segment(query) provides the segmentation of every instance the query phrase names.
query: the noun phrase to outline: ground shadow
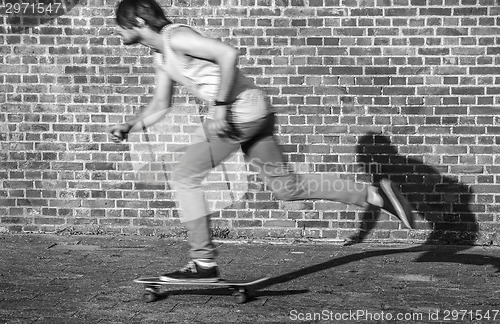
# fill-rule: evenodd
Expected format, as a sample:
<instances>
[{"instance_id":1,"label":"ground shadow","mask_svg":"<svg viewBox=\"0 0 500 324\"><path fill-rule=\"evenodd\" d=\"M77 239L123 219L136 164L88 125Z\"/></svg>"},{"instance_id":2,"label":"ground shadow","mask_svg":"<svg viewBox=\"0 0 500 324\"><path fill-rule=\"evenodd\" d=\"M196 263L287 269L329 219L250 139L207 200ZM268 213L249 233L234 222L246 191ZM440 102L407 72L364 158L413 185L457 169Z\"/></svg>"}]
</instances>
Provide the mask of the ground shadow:
<instances>
[{"instance_id":1,"label":"ground shadow","mask_svg":"<svg viewBox=\"0 0 500 324\"><path fill-rule=\"evenodd\" d=\"M231 289L227 288L213 288L207 287L209 288L183 289L167 290L163 291L157 295L156 301L166 300L171 296L189 296L193 295L200 296L212 297L223 296L230 296L234 293ZM257 290L268 286L249 286L250 291L247 302L255 301L262 297L282 296L287 295L295 295L307 293L311 290L307 289L287 290L269 290L261 291Z\"/></svg>"},{"instance_id":2,"label":"ground shadow","mask_svg":"<svg viewBox=\"0 0 500 324\"><path fill-rule=\"evenodd\" d=\"M457 244L461 246L456 248L454 253L467 249L475 243L478 236L478 224L474 214L470 208L472 189L468 186L461 183L451 177L442 175L437 168L422 163L422 161L401 155L388 137L374 133L368 133L360 138L356 148L357 160L364 168L365 173L370 177L370 181L377 183L383 178L387 178L401 184L401 190L410 201L420 216L425 219L426 223L419 222L416 229L430 229L431 233L427 236L425 244ZM361 216L360 232L350 238L349 245L364 241L375 227L381 215L380 211L367 210ZM426 261L428 256L424 254L417 261Z\"/></svg>"},{"instance_id":3,"label":"ground shadow","mask_svg":"<svg viewBox=\"0 0 500 324\"><path fill-rule=\"evenodd\" d=\"M442 262L481 266L490 265L494 267L496 272L500 272L500 258L470 253L459 253L471 248L478 236L478 224L474 214L470 208L472 190L469 186L465 185L450 177L442 175L438 169L425 164L418 160L400 155L388 137L373 133L369 133L361 138L357 147L358 162L365 167L365 172L372 182L378 182L385 177L401 184L402 192L407 196L418 212L426 222L419 222L422 229L431 229L424 244L409 248L380 250L357 253L332 259L325 262L286 273L258 285L260 289L274 285L291 281L300 277L370 258L403 253L419 253L413 262ZM362 214L359 233L351 238L351 244L361 243L376 226L381 214L380 210L367 210Z\"/></svg>"},{"instance_id":4,"label":"ground shadow","mask_svg":"<svg viewBox=\"0 0 500 324\"><path fill-rule=\"evenodd\" d=\"M370 258L379 257L404 253L421 253L426 256L426 262L448 262L479 266L490 265L494 267L497 273L500 273L500 258L493 257L477 254L465 253L467 254L459 254L463 249L459 246L444 246L421 245L413 247L398 249L388 249L369 251L352 254L332 259L325 262L313 265L283 274L256 285L256 289L263 289L270 286L287 282L318 272L327 270L354 262L356 262ZM419 256L416 260L418 263Z\"/></svg>"},{"instance_id":5,"label":"ground shadow","mask_svg":"<svg viewBox=\"0 0 500 324\"><path fill-rule=\"evenodd\" d=\"M400 155L388 137L370 133L361 138L357 147L358 162L366 166L365 172L372 182L378 182L383 178L388 178L401 184L402 191L409 199L426 222L420 222L422 228L430 228L431 232L427 237L425 244L409 248L376 250L357 253L331 259L321 263L294 270L271 278L264 282L254 286L255 292L255 297L266 296L302 294L310 291L306 289L300 290L263 290L272 286L292 281L298 278L351 263L371 258L404 253L419 253L413 262L421 262L452 263L481 266L491 265L500 273L500 258L470 253L460 253L470 248L476 241L478 234L478 225L470 206L472 192L471 188L450 177L442 175L438 169L427 165L418 160ZM362 242L375 227L381 215L380 211L368 210L361 215L360 231L352 239L353 244ZM159 299L165 298L169 295L184 295L191 294L211 296L229 294L227 289L194 289L192 290L176 290L163 293Z\"/></svg>"},{"instance_id":6,"label":"ground shadow","mask_svg":"<svg viewBox=\"0 0 500 324\"><path fill-rule=\"evenodd\" d=\"M260 291L271 286L292 281L298 278L344 265L366 259L404 253L418 253L413 262L420 262L453 263L478 266L489 265L493 266L496 272L500 272L500 258L470 253L459 253L471 248L477 240L479 227L474 214L471 209L472 189L449 176L442 175L437 168L425 164L420 160L400 155L388 137L373 133L369 133L360 138L357 148L357 158L359 163L365 166L365 172L370 181L376 183L384 178L388 178L400 184L402 191L426 222L419 221L420 229L430 229L430 233L426 233L426 243L414 247L397 249L387 249L357 253L336 258L320 263L279 275L255 286L258 291L256 295L265 295L266 291ZM363 242L376 226L381 214L380 210L367 210L362 214L359 233L351 238L351 244ZM288 294L288 292L273 292L277 294Z\"/></svg>"},{"instance_id":7,"label":"ground shadow","mask_svg":"<svg viewBox=\"0 0 500 324\"><path fill-rule=\"evenodd\" d=\"M273 277L266 281L250 287L251 294L249 302L257 300L261 297L270 296L279 296L304 294L310 292L310 289L278 290L269 290L265 289L272 286L289 282L299 278L319 272L328 270L348 264L361 261L367 259L405 253L418 253L427 255L427 261L436 263L449 262L479 266L490 265L494 267L497 273L500 273L500 258L477 254L466 253L460 254L459 252L463 250L460 246L449 246L422 245L414 247L397 249L388 249L365 251L334 258L321 263L316 264L295 270ZM208 288L167 290L162 292L158 295L158 300L162 300L166 299L170 296L195 295L205 296L209 297L214 296L230 296L232 292L226 288L212 288Z\"/></svg>"}]
</instances>

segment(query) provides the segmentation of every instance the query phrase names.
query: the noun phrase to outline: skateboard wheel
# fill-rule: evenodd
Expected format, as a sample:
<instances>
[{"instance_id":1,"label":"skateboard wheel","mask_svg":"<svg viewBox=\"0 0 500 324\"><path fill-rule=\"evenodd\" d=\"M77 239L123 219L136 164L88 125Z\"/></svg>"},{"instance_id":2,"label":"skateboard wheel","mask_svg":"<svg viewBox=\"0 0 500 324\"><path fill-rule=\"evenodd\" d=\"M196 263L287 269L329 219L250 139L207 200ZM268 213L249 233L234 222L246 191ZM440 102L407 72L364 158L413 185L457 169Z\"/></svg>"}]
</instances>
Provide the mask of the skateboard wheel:
<instances>
[{"instance_id":1,"label":"skateboard wheel","mask_svg":"<svg viewBox=\"0 0 500 324\"><path fill-rule=\"evenodd\" d=\"M236 303L241 304L246 303L248 299L248 295L246 293L242 292L235 292L233 295L236 302Z\"/></svg>"},{"instance_id":2,"label":"skateboard wheel","mask_svg":"<svg viewBox=\"0 0 500 324\"><path fill-rule=\"evenodd\" d=\"M145 292L142 297L142 300L147 303L153 302L158 299L158 295L156 293L152 292Z\"/></svg>"}]
</instances>

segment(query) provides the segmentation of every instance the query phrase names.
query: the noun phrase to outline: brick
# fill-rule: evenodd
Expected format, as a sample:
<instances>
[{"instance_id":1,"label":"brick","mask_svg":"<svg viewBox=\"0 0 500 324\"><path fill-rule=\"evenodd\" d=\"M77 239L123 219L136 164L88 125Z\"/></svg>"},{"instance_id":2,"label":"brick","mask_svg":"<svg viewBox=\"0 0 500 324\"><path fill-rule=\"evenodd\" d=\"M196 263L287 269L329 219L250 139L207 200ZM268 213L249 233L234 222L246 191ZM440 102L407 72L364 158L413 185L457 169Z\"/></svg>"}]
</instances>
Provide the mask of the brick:
<instances>
[{"instance_id":1,"label":"brick","mask_svg":"<svg viewBox=\"0 0 500 324\"><path fill-rule=\"evenodd\" d=\"M467 69L466 67L452 66L439 66L434 68L434 73L437 75L463 75L467 74ZM471 72L471 74L475 74L473 73Z\"/></svg>"},{"instance_id":2,"label":"brick","mask_svg":"<svg viewBox=\"0 0 500 324\"><path fill-rule=\"evenodd\" d=\"M304 228L302 229L313 228L325 228L329 227L329 222L327 221L318 221L311 220L307 221L298 221L297 224L298 228Z\"/></svg>"},{"instance_id":3,"label":"brick","mask_svg":"<svg viewBox=\"0 0 500 324\"><path fill-rule=\"evenodd\" d=\"M362 75L363 71L364 70L360 67L352 67L347 66L343 67L332 67L331 70L331 74L336 75Z\"/></svg>"},{"instance_id":4,"label":"brick","mask_svg":"<svg viewBox=\"0 0 500 324\"><path fill-rule=\"evenodd\" d=\"M276 36L285 37L287 36L291 37L295 37L298 35L296 29L288 28L273 28L266 31L266 36Z\"/></svg>"},{"instance_id":5,"label":"brick","mask_svg":"<svg viewBox=\"0 0 500 324\"><path fill-rule=\"evenodd\" d=\"M65 224L65 220L64 218L52 217L38 217L33 221L38 225L60 225Z\"/></svg>"},{"instance_id":6,"label":"brick","mask_svg":"<svg viewBox=\"0 0 500 324\"><path fill-rule=\"evenodd\" d=\"M84 166L83 163L73 162L53 162L52 165L52 169L55 170L83 170Z\"/></svg>"},{"instance_id":7,"label":"brick","mask_svg":"<svg viewBox=\"0 0 500 324\"><path fill-rule=\"evenodd\" d=\"M418 11L417 10L416 8L392 8L390 9L385 9L384 11L384 15L387 16L416 16Z\"/></svg>"},{"instance_id":8,"label":"brick","mask_svg":"<svg viewBox=\"0 0 500 324\"><path fill-rule=\"evenodd\" d=\"M485 127L479 126L456 126L454 127L453 128L453 133L456 134L484 134L487 132L486 131Z\"/></svg>"},{"instance_id":9,"label":"brick","mask_svg":"<svg viewBox=\"0 0 500 324\"><path fill-rule=\"evenodd\" d=\"M453 11L453 15L458 16L487 16L488 14L488 8L486 7L462 7L460 8L454 8Z\"/></svg>"},{"instance_id":10,"label":"brick","mask_svg":"<svg viewBox=\"0 0 500 324\"><path fill-rule=\"evenodd\" d=\"M416 88L414 87L386 87L382 88L382 94L384 95L388 95L395 96L400 95L404 96L409 95L415 95Z\"/></svg>"},{"instance_id":11,"label":"brick","mask_svg":"<svg viewBox=\"0 0 500 324\"><path fill-rule=\"evenodd\" d=\"M471 75L484 75L482 74L491 75L496 75L500 74L500 67L471 67L469 70ZM497 54L500 54L500 50L499 53Z\"/></svg>"},{"instance_id":12,"label":"brick","mask_svg":"<svg viewBox=\"0 0 500 324\"><path fill-rule=\"evenodd\" d=\"M456 28L444 27L442 28L437 28L436 35L439 36L467 36L468 34L468 29L466 28Z\"/></svg>"},{"instance_id":13,"label":"brick","mask_svg":"<svg viewBox=\"0 0 500 324\"><path fill-rule=\"evenodd\" d=\"M262 227L262 220L241 220L237 219L239 220L233 220L233 226L240 227Z\"/></svg>"},{"instance_id":14,"label":"brick","mask_svg":"<svg viewBox=\"0 0 500 324\"><path fill-rule=\"evenodd\" d=\"M384 9L374 8L354 8L350 10L350 16L363 16L372 17L383 16L384 11L382 10Z\"/></svg>"},{"instance_id":15,"label":"brick","mask_svg":"<svg viewBox=\"0 0 500 324\"><path fill-rule=\"evenodd\" d=\"M365 74L368 75L392 75L396 74L397 70L395 67L367 67L365 70Z\"/></svg>"},{"instance_id":16,"label":"brick","mask_svg":"<svg viewBox=\"0 0 500 324\"><path fill-rule=\"evenodd\" d=\"M430 67L400 67L402 68L398 68L398 75L426 75L431 74L432 71Z\"/></svg>"},{"instance_id":17,"label":"brick","mask_svg":"<svg viewBox=\"0 0 500 324\"><path fill-rule=\"evenodd\" d=\"M449 127L439 126L421 126L418 128L418 132L422 134L451 134L451 130L452 128L448 126Z\"/></svg>"},{"instance_id":18,"label":"brick","mask_svg":"<svg viewBox=\"0 0 500 324\"><path fill-rule=\"evenodd\" d=\"M328 74L328 69L325 69L325 67L315 67L311 66L309 67L299 67L298 69L298 73L301 75L312 75L310 74L323 75Z\"/></svg>"},{"instance_id":19,"label":"brick","mask_svg":"<svg viewBox=\"0 0 500 324\"><path fill-rule=\"evenodd\" d=\"M14 189L29 189L34 188L34 182L32 181L3 181L3 188Z\"/></svg>"},{"instance_id":20,"label":"brick","mask_svg":"<svg viewBox=\"0 0 500 324\"><path fill-rule=\"evenodd\" d=\"M436 86L432 87L418 87L417 90L417 95L441 95L439 96L446 95L450 95L450 91L451 92L449 87L441 87Z\"/></svg>"},{"instance_id":21,"label":"brick","mask_svg":"<svg viewBox=\"0 0 500 324\"><path fill-rule=\"evenodd\" d=\"M130 219L114 218L105 218L103 219L99 219L99 225L106 226L129 226L131 222L131 220Z\"/></svg>"},{"instance_id":22,"label":"brick","mask_svg":"<svg viewBox=\"0 0 500 324\"><path fill-rule=\"evenodd\" d=\"M496 55L500 54L500 47L488 47L487 50L487 55Z\"/></svg>"},{"instance_id":23,"label":"brick","mask_svg":"<svg viewBox=\"0 0 500 324\"><path fill-rule=\"evenodd\" d=\"M471 30L470 34L473 36L495 35L498 35L500 32L500 27L481 27L479 28L471 28Z\"/></svg>"},{"instance_id":24,"label":"brick","mask_svg":"<svg viewBox=\"0 0 500 324\"><path fill-rule=\"evenodd\" d=\"M438 148L437 146L435 152L439 154L467 154L467 147L461 146L451 146L445 147L439 146Z\"/></svg>"},{"instance_id":25,"label":"brick","mask_svg":"<svg viewBox=\"0 0 500 324\"><path fill-rule=\"evenodd\" d=\"M421 55L437 55L441 56L445 55L449 55L450 51L450 49L448 48L419 48L418 53Z\"/></svg>"},{"instance_id":26,"label":"brick","mask_svg":"<svg viewBox=\"0 0 500 324\"><path fill-rule=\"evenodd\" d=\"M451 8L429 7L427 8L419 8L419 15L422 16L430 16L434 15L439 16L451 16L452 14L452 10Z\"/></svg>"},{"instance_id":27,"label":"brick","mask_svg":"<svg viewBox=\"0 0 500 324\"><path fill-rule=\"evenodd\" d=\"M53 125L53 130L56 132L81 132L83 128L82 125L72 124L57 124Z\"/></svg>"},{"instance_id":28,"label":"brick","mask_svg":"<svg viewBox=\"0 0 500 324\"><path fill-rule=\"evenodd\" d=\"M85 165L85 169L88 170L115 170L116 168L114 163L108 163L96 162L94 163L86 163Z\"/></svg>"},{"instance_id":29,"label":"brick","mask_svg":"<svg viewBox=\"0 0 500 324\"><path fill-rule=\"evenodd\" d=\"M134 226L140 226L157 227L164 226L164 224L163 220L153 219L134 219L133 218L132 223Z\"/></svg>"},{"instance_id":30,"label":"brick","mask_svg":"<svg viewBox=\"0 0 500 324\"><path fill-rule=\"evenodd\" d=\"M25 219L22 217L0 217L0 223L5 224L23 224L25 223Z\"/></svg>"},{"instance_id":31,"label":"brick","mask_svg":"<svg viewBox=\"0 0 500 324\"><path fill-rule=\"evenodd\" d=\"M435 114L438 115L450 115L463 114L467 114L467 107L461 106L439 106L435 108Z\"/></svg>"},{"instance_id":32,"label":"brick","mask_svg":"<svg viewBox=\"0 0 500 324\"><path fill-rule=\"evenodd\" d=\"M176 208L176 201L166 200L163 201L157 200L149 203L149 207L152 208Z\"/></svg>"},{"instance_id":33,"label":"brick","mask_svg":"<svg viewBox=\"0 0 500 324\"><path fill-rule=\"evenodd\" d=\"M452 94L461 95L482 95L485 93L485 89L482 87L452 87L451 92Z\"/></svg>"},{"instance_id":34,"label":"brick","mask_svg":"<svg viewBox=\"0 0 500 324\"><path fill-rule=\"evenodd\" d=\"M380 95L382 92L382 88L378 87L350 87L349 89L349 93L355 95Z\"/></svg>"},{"instance_id":35,"label":"brick","mask_svg":"<svg viewBox=\"0 0 500 324\"><path fill-rule=\"evenodd\" d=\"M330 8L326 9L317 9L317 14L319 17L332 16L336 17L337 16L345 16L346 14L346 13L345 9L333 9Z\"/></svg>"},{"instance_id":36,"label":"brick","mask_svg":"<svg viewBox=\"0 0 500 324\"><path fill-rule=\"evenodd\" d=\"M490 134L496 134L500 135L500 127L487 127L487 133Z\"/></svg>"}]
</instances>

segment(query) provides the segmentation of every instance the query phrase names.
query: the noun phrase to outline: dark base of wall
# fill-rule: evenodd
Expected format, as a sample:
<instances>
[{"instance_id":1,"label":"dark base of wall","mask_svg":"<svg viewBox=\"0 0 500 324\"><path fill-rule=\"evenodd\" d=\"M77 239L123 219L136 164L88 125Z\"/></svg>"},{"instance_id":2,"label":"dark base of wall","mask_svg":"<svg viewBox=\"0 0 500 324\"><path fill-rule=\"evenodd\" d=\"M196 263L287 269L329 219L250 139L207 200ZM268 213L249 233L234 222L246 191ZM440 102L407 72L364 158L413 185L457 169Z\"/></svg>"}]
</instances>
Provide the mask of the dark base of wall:
<instances>
[{"instance_id":1,"label":"dark base of wall","mask_svg":"<svg viewBox=\"0 0 500 324\"><path fill-rule=\"evenodd\" d=\"M269 228L264 229L258 228L234 228L213 226L212 231L213 239L232 240L252 240L256 239L275 240L290 240L299 242L306 241L316 241L342 243L349 245L360 243L420 244L439 245L494 246L500 246L499 234L495 231L489 232L462 232L448 231L402 230L398 231L376 230L369 233L365 233L355 230L333 229L304 230L295 228L291 229ZM64 235L124 235L157 236L163 238L175 238L184 239L188 236L185 228L179 225L166 227L127 227L123 228L89 225L65 227L51 226L36 227L30 226L10 225L12 226L0 226L0 233L52 233Z\"/></svg>"}]
</instances>

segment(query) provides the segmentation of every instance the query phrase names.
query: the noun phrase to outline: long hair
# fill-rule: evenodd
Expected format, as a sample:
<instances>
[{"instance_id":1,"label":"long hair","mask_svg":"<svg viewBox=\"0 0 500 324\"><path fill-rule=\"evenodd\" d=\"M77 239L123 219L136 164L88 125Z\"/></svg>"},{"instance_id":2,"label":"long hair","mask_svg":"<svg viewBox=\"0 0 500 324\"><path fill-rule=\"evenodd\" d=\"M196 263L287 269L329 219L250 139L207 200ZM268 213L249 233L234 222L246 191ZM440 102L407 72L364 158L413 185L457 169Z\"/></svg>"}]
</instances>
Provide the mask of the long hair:
<instances>
[{"instance_id":1,"label":"long hair","mask_svg":"<svg viewBox=\"0 0 500 324\"><path fill-rule=\"evenodd\" d=\"M154 31L158 32L166 25L171 24L171 21L167 19L161 6L154 0L123 0L118 5L116 9L116 21L119 26L128 29L139 26L138 18L142 18L149 27Z\"/></svg>"}]
</instances>

